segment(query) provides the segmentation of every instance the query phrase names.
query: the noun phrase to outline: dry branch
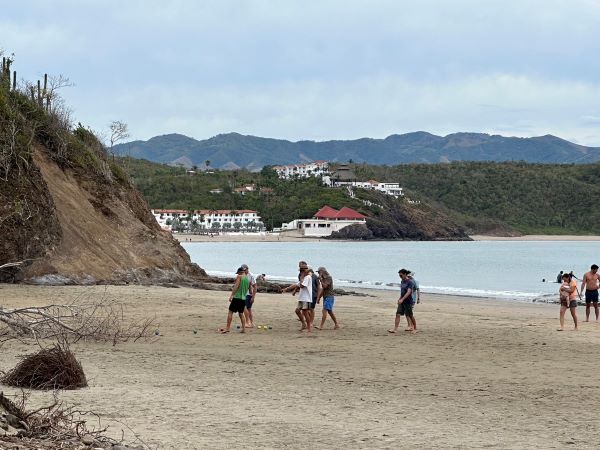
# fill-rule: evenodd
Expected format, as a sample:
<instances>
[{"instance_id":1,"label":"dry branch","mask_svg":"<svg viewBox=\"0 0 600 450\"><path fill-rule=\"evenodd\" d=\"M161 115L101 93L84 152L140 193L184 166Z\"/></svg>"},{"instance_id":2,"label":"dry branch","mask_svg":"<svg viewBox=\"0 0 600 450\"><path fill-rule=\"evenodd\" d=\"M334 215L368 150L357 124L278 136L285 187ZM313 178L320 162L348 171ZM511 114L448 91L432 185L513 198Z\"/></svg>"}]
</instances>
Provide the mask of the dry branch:
<instances>
[{"instance_id":1,"label":"dry branch","mask_svg":"<svg viewBox=\"0 0 600 450\"><path fill-rule=\"evenodd\" d=\"M55 304L44 306L7 309L0 306L0 343L13 339L21 339L32 338L37 340L39 345L41 339L53 339L72 343L80 341L92 341L109 342L114 345L129 341L137 341L141 339L150 339L155 325L155 318L148 318L129 322L124 319L124 306L109 298L104 294L99 300L88 300L81 297L69 304Z\"/></svg>"}]
</instances>

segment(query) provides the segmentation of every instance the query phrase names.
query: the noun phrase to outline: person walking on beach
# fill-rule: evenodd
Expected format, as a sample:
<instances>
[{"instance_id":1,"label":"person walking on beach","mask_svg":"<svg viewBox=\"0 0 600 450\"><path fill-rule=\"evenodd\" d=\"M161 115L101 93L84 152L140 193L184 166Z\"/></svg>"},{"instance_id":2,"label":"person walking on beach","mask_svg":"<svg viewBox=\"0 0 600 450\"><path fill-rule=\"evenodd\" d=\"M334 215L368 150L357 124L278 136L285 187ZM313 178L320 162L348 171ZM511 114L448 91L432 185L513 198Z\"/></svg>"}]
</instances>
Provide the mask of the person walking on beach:
<instances>
[{"instance_id":1,"label":"person walking on beach","mask_svg":"<svg viewBox=\"0 0 600 450\"><path fill-rule=\"evenodd\" d=\"M319 326L315 326L315 329L322 330L328 315L330 316L334 324L334 329L339 329L339 324L333 310L335 298L334 299L333 283L331 275L328 272L325 267L319 267L317 271L319 275L320 283L320 287L317 298L317 303L319 303L321 298L323 299L323 305L321 322Z\"/></svg>"},{"instance_id":2,"label":"person walking on beach","mask_svg":"<svg viewBox=\"0 0 600 450\"><path fill-rule=\"evenodd\" d=\"M246 296L245 301L245 307L244 314L246 325L249 329L254 327L253 306L257 290L257 285L255 277L249 272L249 268L246 264L242 264L241 268L245 269L245 273L248 278L249 282L249 290Z\"/></svg>"},{"instance_id":3,"label":"person walking on beach","mask_svg":"<svg viewBox=\"0 0 600 450\"><path fill-rule=\"evenodd\" d=\"M412 298L413 308L415 304L420 304L421 300L420 299L420 287L419 282L414 278L414 274L412 271L409 275L409 278L413 281L415 285L414 290L412 294Z\"/></svg>"},{"instance_id":4,"label":"person walking on beach","mask_svg":"<svg viewBox=\"0 0 600 450\"><path fill-rule=\"evenodd\" d=\"M236 270L236 279L229 297L229 308L227 319L226 328L218 330L222 333L229 333L230 331L232 321L233 313L238 313L241 324L241 333L245 333L245 320L244 313L246 296L249 289L249 279L245 272L244 268L241 267Z\"/></svg>"},{"instance_id":5,"label":"person walking on beach","mask_svg":"<svg viewBox=\"0 0 600 450\"><path fill-rule=\"evenodd\" d=\"M400 323L402 314L407 317L408 326L405 331L409 331L414 335L417 331L417 325L413 313L412 294L415 289L415 284L409 277L410 272L406 269L400 269L398 273L401 279L401 291L396 313L395 324L393 329L388 330L389 333L397 333Z\"/></svg>"},{"instance_id":6,"label":"person walking on beach","mask_svg":"<svg viewBox=\"0 0 600 450\"><path fill-rule=\"evenodd\" d=\"M315 314L315 310L317 302L318 295L320 288L320 279L319 275L315 274L312 268L309 265L308 272L311 278L312 284L312 301L310 306L310 310L311 325L314 324Z\"/></svg>"},{"instance_id":7,"label":"person walking on beach","mask_svg":"<svg viewBox=\"0 0 600 450\"><path fill-rule=\"evenodd\" d=\"M577 302L577 283L570 275L565 273L562 278L562 283L559 289L560 303L560 314L559 318L560 324L558 331L564 331L564 318L566 310L569 309L574 322L574 330L578 330L578 324L576 312Z\"/></svg>"},{"instance_id":8,"label":"person walking on beach","mask_svg":"<svg viewBox=\"0 0 600 450\"><path fill-rule=\"evenodd\" d=\"M299 261L299 281L283 289L282 292L292 291L294 296L298 291L299 293L298 303L295 311L302 324L301 331L305 331L310 332L312 326L310 318L310 305L312 302L312 279L308 272L308 264L304 261Z\"/></svg>"},{"instance_id":9,"label":"person walking on beach","mask_svg":"<svg viewBox=\"0 0 600 450\"><path fill-rule=\"evenodd\" d=\"M588 272L584 274L581 285L581 294L585 293L586 311L586 322L589 322L590 308L592 304L594 305L596 321L599 321L599 305L598 307L599 296L600 274L598 274L598 265L593 264Z\"/></svg>"}]
</instances>

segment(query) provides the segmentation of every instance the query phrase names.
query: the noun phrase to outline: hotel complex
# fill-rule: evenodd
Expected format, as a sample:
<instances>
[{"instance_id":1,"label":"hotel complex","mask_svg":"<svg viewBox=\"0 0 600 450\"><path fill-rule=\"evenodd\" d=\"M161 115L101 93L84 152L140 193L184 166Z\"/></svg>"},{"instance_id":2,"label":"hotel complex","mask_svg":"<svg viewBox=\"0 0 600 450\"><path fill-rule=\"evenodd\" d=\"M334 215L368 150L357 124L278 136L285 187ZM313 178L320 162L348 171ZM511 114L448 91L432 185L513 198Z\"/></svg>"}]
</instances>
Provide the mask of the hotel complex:
<instances>
[{"instance_id":1,"label":"hotel complex","mask_svg":"<svg viewBox=\"0 0 600 450\"><path fill-rule=\"evenodd\" d=\"M256 211L250 210L199 210L193 211L164 209L153 209L152 213L161 227L166 230L172 231L175 223L183 224L187 227L194 225L200 230L236 230L251 228L263 229L264 227L261 218Z\"/></svg>"}]
</instances>

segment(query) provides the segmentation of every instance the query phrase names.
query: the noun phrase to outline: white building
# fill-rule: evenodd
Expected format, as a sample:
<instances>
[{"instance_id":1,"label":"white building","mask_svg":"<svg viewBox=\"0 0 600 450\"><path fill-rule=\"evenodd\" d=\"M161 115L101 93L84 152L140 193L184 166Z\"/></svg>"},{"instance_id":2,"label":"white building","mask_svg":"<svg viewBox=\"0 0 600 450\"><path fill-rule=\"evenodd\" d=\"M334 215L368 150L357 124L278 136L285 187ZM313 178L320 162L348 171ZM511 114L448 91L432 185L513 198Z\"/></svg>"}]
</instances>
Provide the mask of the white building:
<instances>
[{"instance_id":1,"label":"white building","mask_svg":"<svg viewBox=\"0 0 600 450\"><path fill-rule=\"evenodd\" d=\"M167 230L171 230L173 222L176 219L187 226L195 224L201 229L212 230L210 229L233 230L250 227L264 228L261 218L256 211L250 210L197 210L190 212L183 210L165 210L153 209L152 213L161 227Z\"/></svg>"},{"instance_id":2,"label":"white building","mask_svg":"<svg viewBox=\"0 0 600 450\"><path fill-rule=\"evenodd\" d=\"M314 177L321 177L329 175L329 165L327 161L319 160L311 163L291 165L275 166L273 168L281 179L289 179L295 177L303 178Z\"/></svg>"},{"instance_id":3,"label":"white building","mask_svg":"<svg viewBox=\"0 0 600 450\"><path fill-rule=\"evenodd\" d=\"M350 208L344 207L338 211L326 205L322 208L310 219L297 219L287 224L284 224L283 229L300 231L304 236L317 237L322 237L331 235L333 231L338 231L347 226L355 224L365 224L366 220L365 216Z\"/></svg>"},{"instance_id":4,"label":"white building","mask_svg":"<svg viewBox=\"0 0 600 450\"><path fill-rule=\"evenodd\" d=\"M398 183L381 183L377 181L373 180L367 181L332 181L331 184L334 187L339 187L348 186L365 189L376 190L395 197L399 197L404 196L403 189Z\"/></svg>"}]
</instances>

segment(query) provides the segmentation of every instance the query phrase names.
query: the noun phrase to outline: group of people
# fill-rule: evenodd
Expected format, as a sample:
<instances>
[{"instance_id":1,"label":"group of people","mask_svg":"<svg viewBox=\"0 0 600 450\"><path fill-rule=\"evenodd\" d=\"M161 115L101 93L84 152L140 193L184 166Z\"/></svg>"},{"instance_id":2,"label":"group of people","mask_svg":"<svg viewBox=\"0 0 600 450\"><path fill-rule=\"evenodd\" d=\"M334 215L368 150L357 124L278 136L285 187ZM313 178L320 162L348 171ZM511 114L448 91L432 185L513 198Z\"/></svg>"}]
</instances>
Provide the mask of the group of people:
<instances>
[{"instance_id":1,"label":"group of people","mask_svg":"<svg viewBox=\"0 0 600 450\"><path fill-rule=\"evenodd\" d=\"M315 318L315 313L316 305L323 301L323 305L321 321L319 326L314 325L314 328L319 330L323 329L328 316L332 319L334 325L334 329L339 329L340 326L333 310L335 299L334 294L333 279L325 267L319 267L316 274L308 264L304 261L300 261L298 269L298 282L282 289L281 293L290 292L294 295L298 292L298 300L295 312L302 325L301 331L311 332Z\"/></svg>"},{"instance_id":2,"label":"group of people","mask_svg":"<svg viewBox=\"0 0 600 450\"><path fill-rule=\"evenodd\" d=\"M581 281L581 288L579 292L577 286L577 282L573 273L563 273L560 275L561 283L559 290L560 306L560 313L559 318L560 326L557 331L564 331L564 319L567 308L569 309L574 323L574 329L578 330L578 320L576 310L578 304L577 298L581 299L585 294L586 312L586 321L588 323L592 305L595 311L596 322L600 320L600 312L598 303L599 299L600 277L598 273L598 265L593 264L588 272L586 272Z\"/></svg>"},{"instance_id":3,"label":"group of people","mask_svg":"<svg viewBox=\"0 0 600 450\"><path fill-rule=\"evenodd\" d=\"M282 289L280 293L290 292L294 295L299 294L295 313L301 324L300 332L311 332L313 328L319 330L323 329L328 317L332 320L335 330L340 328L338 320L333 310L335 301L333 279L325 267L319 267L315 273L305 260L298 263L298 281ZM263 273L256 278L250 273L247 265L243 264L237 269L236 278L229 299L229 304L226 327L218 330L222 333L230 333L233 314L238 313L241 324L241 333L245 333L246 329L254 326L253 306L257 290L257 280L266 279ZM394 328L387 330L392 334L398 332L402 316L406 317L407 325L406 332L417 333L417 324L414 314L414 306L420 302L420 291L418 283L414 278L414 274L406 269L400 269L398 273L401 280L400 289L400 296L398 300ZM319 325L314 325L316 305L323 300L322 316Z\"/></svg>"},{"instance_id":4,"label":"group of people","mask_svg":"<svg viewBox=\"0 0 600 450\"><path fill-rule=\"evenodd\" d=\"M316 275L304 260L299 262L299 269L298 282L291 285L281 290L280 293L292 291L294 296L298 292L298 302L295 312L302 325L301 331L309 332L314 328L321 330L324 326L328 316L333 322L335 330L339 328L338 320L333 311L335 301L334 294L333 280L325 267L319 267ZM256 297L257 287L257 281L263 281L267 278L262 274L255 278L250 272L248 265L244 264L236 270L236 278L229 299L229 304L226 327L217 330L224 334L230 332L234 313L238 313L241 324L241 333L245 333L247 328L254 328L254 317L252 308ZM322 318L319 326L313 325L315 318L315 307L323 300Z\"/></svg>"}]
</instances>

